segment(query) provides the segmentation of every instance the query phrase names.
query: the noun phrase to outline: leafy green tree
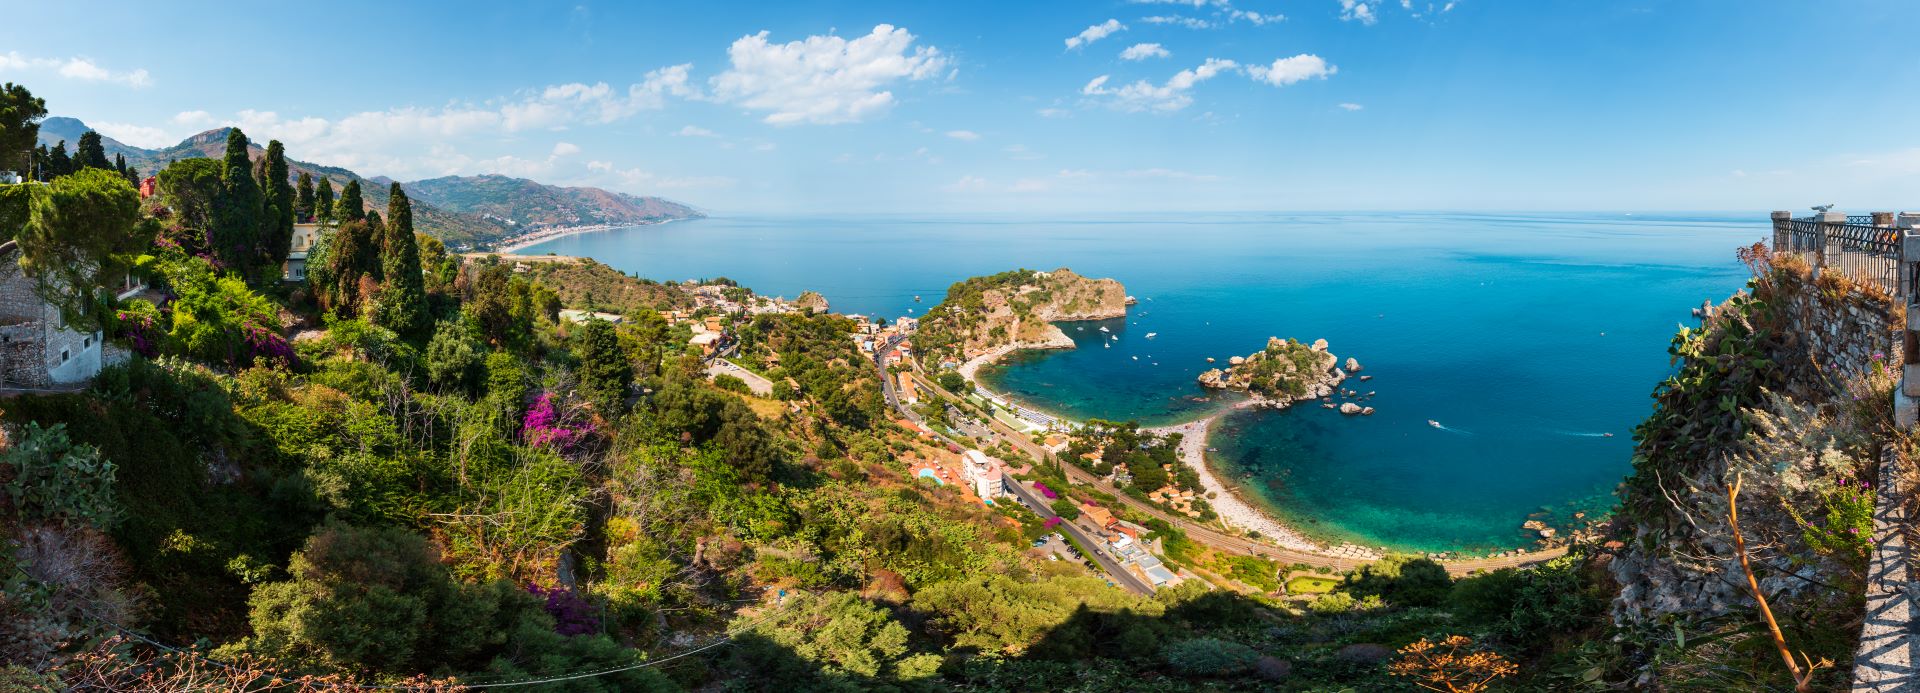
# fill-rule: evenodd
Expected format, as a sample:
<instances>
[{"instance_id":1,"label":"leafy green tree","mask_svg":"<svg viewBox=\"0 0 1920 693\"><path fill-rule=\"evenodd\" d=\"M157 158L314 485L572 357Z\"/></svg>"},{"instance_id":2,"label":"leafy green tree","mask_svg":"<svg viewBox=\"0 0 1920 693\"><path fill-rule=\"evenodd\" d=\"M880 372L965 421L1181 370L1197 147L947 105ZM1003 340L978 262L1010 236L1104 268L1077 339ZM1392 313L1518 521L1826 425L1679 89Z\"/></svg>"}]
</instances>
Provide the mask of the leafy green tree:
<instances>
[{"instance_id":1,"label":"leafy green tree","mask_svg":"<svg viewBox=\"0 0 1920 693\"><path fill-rule=\"evenodd\" d=\"M430 382L442 388L465 390L471 386L481 362L481 346L470 337L465 326L458 321L444 321L439 324L427 347L426 360Z\"/></svg>"},{"instance_id":2,"label":"leafy green tree","mask_svg":"<svg viewBox=\"0 0 1920 693\"><path fill-rule=\"evenodd\" d=\"M47 114L44 100L34 96L24 86L8 82L0 86L0 169L26 173L32 163L31 159L22 159L20 154L34 147L38 139L39 123Z\"/></svg>"},{"instance_id":3,"label":"leafy green tree","mask_svg":"<svg viewBox=\"0 0 1920 693\"><path fill-rule=\"evenodd\" d=\"M262 197L262 224L261 228L262 248L261 266L268 269L278 266L287 256L291 247L296 200L289 179L290 172L282 143L272 139L259 166L259 178L257 182Z\"/></svg>"},{"instance_id":4,"label":"leafy green tree","mask_svg":"<svg viewBox=\"0 0 1920 693\"><path fill-rule=\"evenodd\" d=\"M138 193L122 178L108 169L89 169L60 179L33 191L28 222L16 239L20 248L22 269L36 280L37 293L45 300L59 307L66 322L90 330L104 323L106 295L102 292L109 281L118 278L128 265L129 254L143 247L157 232L157 226L140 215Z\"/></svg>"},{"instance_id":5,"label":"leafy green tree","mask_svg":"<svg viewBox=\"0 0 1920 693\"><path fill-rule=\"evenodd\" d=\"M774 615L750 628L746 637L737 639L731 667L757 686L829 690L858 687L853 684L866 679L913 679L931 676L939 663L938 655L908 655L909 632L884 610L850 593L834 592L821 595L799 593L789 597Z\"/></svg>"},{"instance_id":6,"label":"leafy green tree","mask_svg":"<svg viewBox=\"0 0 1920 693\"><path fill-rule=\"evenodd\" d=\"M50 150L45 168L44 178L48 180L73 173L75 169L73 160L69 157L65 140L59 140L54 148Z\"/></svg>"},{"instance_id":7,"label":"leafy green tree","mask_svg":"<svg viewBox=\"0 0 1920 693\"><path fill-rule=\"evenodd\" d=\"M348 220L322 236L308 255L308 284L321 308L349 318L364 316L372 307L380 271L379 228L363 220Z\"/></svg>"},{"instance_id":8,"label":"leafy green tree","mask_svg":"<svg viewBox=\"0 0 1920 693\"><path fill-rule=\"evenodd\" d=\"M578 374L581 392L601 411L610 416L625 410L625 399L633 379L632 369L626 357L621 351L614 324L594 318L581 325L575 337L575 355L580 363Z\"/></svg>"},{"instance_id":9,"label":"leafy green tree","mask_svg":"<svg viewBox=\"0 0 1920 693\"><path fill-rule=\"evenodd\" d=\"M318 221L329 222L335 220L335 200L333 188L330 179L322 177L317 185L312 210L313 217Z\"/></svg>"},{"instance_id":10,"label":"leafy green tree","mask_svg":"<svg viewBox=\"0 0 1920 693\"><path fill-rule=\"evenodd\" d=\"M1198 638L1171 643L1164 648L1163 655L1172 670L1184 676L1213 677L1231 676L1248 672L1259 657L1258 653L1244 644L1213 638Z\"/></svg>"},{"instance_id":11,"label":"leafy green tree","mask_svg":"<svg viewBox=\"0 0 1920 693\"><path fill-rule=\"evenodd\" d=\"M260 189L254 177L245 134L239 128L229 128L223 162L222 189L214 209L214 218L210 236L212 255L224 268L238 272L242 277L253 278L263 250L261 234L262 200Z\"/></svg>"},{"instance_id":12,"label":"leafy green tree","mask_svg":"<svg viewBox=\"0 0 1920 693\"><path fill-rule=\"evenodd\" d=\"M937 380L940 387L952 393L963 394L967 392L965 378L955 371L947 370L949 371L943 371L937 376Z\"/></svg>"},{"instance_id":13,"label":"leafy green tree","mask_svg":"<svg viewBox=\"0 0 1920 693\"><path fill-rule=\"evenodd\" d=\"M419 252L413 226L410 202L400 184L394 182L390 188L389 211L380 245L384 282L379 293L378 322L404 336L417 337L427 326L427 306Z\"/></svg>"},{"instance_id":14,"label":"leafy green tree","mask_svg":"<svg viewBox=\"0 0 1920 693\"><path fill-rule=\"evenodd\" d=\"M354 180L347 183L334 207L333 219L342 222L366 219L365 207L360 184L358 180ZM330 189L323 186L322 191Z\"/></svg>"},{"instance_id":15,"label":"leafy green tree","mask_svg":"<svg viewBox=\"0 0 1920 693\"><path fill-rule=\"evenodd\" d=\"M296 222L306 223L313 219L314 207L316 202L314 185L311 175L307 172L303 171L298 174L294 207L294 214Z\"/></svg>"},{"instance_id":16,"label":"leafy green tree","mask_svg":"<svg viewBox=\"0 0 1920 693\"><path fill-rule=\"evenodd\" d=\"M123 170L116 170L106 158L101 136L97 131L90 130L80 136L76 149L73 162L76 168L97 168L105 170L114 170L118 173L123 173Z\"/></svg>"},{"instance_id":17,"label":"leafy green tree","mask_svg":"<svg viewBox=\"0 0 1920 693\"><path fill-rule=\"evenodd\" d=\"M1444 567L1429 558L1395 554L1363 566L1348 574L1342 589L1356 597L1376 596L1394 605L1409 607L1439 605L1447 599L1452 581Z\"/></svg>"},{"instance_id":18,"label":"leafy green tree","mask_svg":"<svg viewBox=\"0 0 1920 693\"><path fill-rule=\"evenodd\" d=\"M214 223L214 211L221 195L223 167L219 161L206 158L192 158L174 162L159 172L156 181L161 201L172 212L164 232L167 237L189 254L206 254L211 246L210 234Z\"/></svg>"},{"instance_id":19,"label":"leafy green tree","mask_svg":"<svg viewBox=\"0 0 1920 693\"><path fill-rule=\"evenodd\" d=\"M98 528L111 528L121 512L114 493L116 466L102 457L99 449L91 445L72 443L62 422L43 429L38 422L29 421L11 436L9 447L0 451L0 468L10 469L3 487L14 511L21 520L93 525Z\"/></svg>"}]
</instances>

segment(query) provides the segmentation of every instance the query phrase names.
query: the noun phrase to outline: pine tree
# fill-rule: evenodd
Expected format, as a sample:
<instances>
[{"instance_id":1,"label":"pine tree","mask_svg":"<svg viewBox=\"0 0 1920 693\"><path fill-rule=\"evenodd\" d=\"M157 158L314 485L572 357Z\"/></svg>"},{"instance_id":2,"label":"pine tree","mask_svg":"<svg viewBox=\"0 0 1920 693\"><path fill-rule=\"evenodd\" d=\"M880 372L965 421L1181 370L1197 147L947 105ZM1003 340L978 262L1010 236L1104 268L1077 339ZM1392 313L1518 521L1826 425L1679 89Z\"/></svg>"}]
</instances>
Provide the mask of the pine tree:
<instances>
[{"instance_id":1,"label":"pine tree","mask_svg":"<svg viewBox=\"0 0 1920 693\"><path fill-rule=\"evenodd\" d=\"M127 166L124 156L120 153L116 153L114 157L114 170L124 177L127 177Z\"/></svg>"},{"instance_id":2,"label":"pine tree","mask_svg":"<svg viewBox=\"0 0 1920 693\"><path fill-rule=\"evenodd\" d=\"M40 122L47 114L44 99L33 96L24 86L9 82L0 85L0 171L18 171L22 173L33 173L35 159L21 160L19 154L33 148L38 140ZM41 149L35 153L45 153Z\"/></svg>"},{"instance_id":3,"label":"pine tree","mask_svg":"<svg viewBox=\"0 0 1920 693\"><path fill-rule=\"evenodd\" d=\"M65 140L60 140L49 153L45 178L49 180L72 173L74 168L72 159L68 155Z\"/></svg>"},{"instance_id":4,"label":"pine tree","mask_svg":"<svg viewBox=\"0 0 1920 693\"><path fill-rule=\"evenodd\" d=\"M366 219L360 184L358 180L349 182L343 189L337 203L334 218L338 221L342 222Z\"/></svg>"},{"instance_id":5,"label":"pine tree","mask_svg":"<svg viewBox=\"0 0 1920 693\"><path fill-rule=\"evenodd\" d=\"M323 177L319 181L315 196L312 212L317 221L326 222L334 220L335 202L334 193L330 179Z\"/></svg>"},{"instance_id":6,"label":"pine tree","mask_svg":"<svg viewBox=\"0 0 1920 693\"><path fill-rule=\"evenodd\" d=\"M142 181L142 177L139 170L136 167L128 166L125 174L130 184L134 185L137 189Z\"/></svg>"},{"instance_id":7,"label":"pine tree","mask_svg":"<svg viewBox=\"0 0 1920 693\"><path fill-rule=\"evenodd\" d=\"M297 222L310 223L314 217L315 194L312 178L309 173L303 171L298 176L294 208L294 215Z\"/></svg>"},{"instance_id":8,"label":"pine tree","mask_svg":"<svg viewBox=\"0 0 1920 693\"><path fill-rule=\"evenodd\" d=\"M385 283L380 290L378 320L381 324L404 336L420 336L427 325L426 298L417 242L414 236L410 201L398 182L391 184L387 218L380 248Z\"/></svg>"},{"instance_id":9,"label":"pine tree","mask_svg":"<svg viewBox=\"0 0 1920 693\"><path fill-rule=\"evenodd\" d=\"M282 143L277 140L271 140L261 163L260 187L262 200L261 234L263 242L263 265L268 267L280 264L286 257L291 247L294 218L294 193L289 181L289 168Z\"/></svg>"},{"instance_id":10,"label":"pine tree","mask_svg":"<svg viewBox=\"0 0 1920 693\"><path fill-rule=\"evenodd\" d=\"M219 203L215 209L215 217L211 237L213 254L224 266L240 273L242 277L252 278L264 249L261 235L262 199L261 192L253 174L246 137L240 129L230 127L223 162L222 185Z\"/></svg>"},{"instance_id":11,"label":"pine tree","mask_svg":"<svg viewBox=\"0 0 1920 693\"><path fill-rule=\"evenodd\" d=\"M110 169L111 165L105 155L101 135L95 131L90 130L81 135L75 152L73 165L75 170L86 168Z\"/></svg>"}]
</instances>

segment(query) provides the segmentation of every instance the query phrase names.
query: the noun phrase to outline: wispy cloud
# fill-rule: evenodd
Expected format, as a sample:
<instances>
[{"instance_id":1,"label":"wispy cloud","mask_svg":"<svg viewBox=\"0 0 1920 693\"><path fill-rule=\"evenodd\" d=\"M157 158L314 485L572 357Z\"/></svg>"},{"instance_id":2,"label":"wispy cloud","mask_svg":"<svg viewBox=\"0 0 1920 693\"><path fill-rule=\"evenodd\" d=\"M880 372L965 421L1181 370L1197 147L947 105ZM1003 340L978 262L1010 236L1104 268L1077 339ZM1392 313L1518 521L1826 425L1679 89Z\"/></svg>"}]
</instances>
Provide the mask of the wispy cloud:
<instances>
[{"instance_id":1,"label":"wispy cloud","mask_svg":"<svg viewBox=\"0 0 1920 693\"><path fill-rule=\"evenodd\" d=\"M143 88L153 85L150 74L144 67L127 71L113 70L103 67L86 57L52 58L43 58L24 55L15 50L0 55L0 74L11 73L38 73L56 75L66 79L89 82L113 83L136 88Z\"/></svg>"},{"instance_id":2,"label":"wispy cloud","mask_svg":"<svg viewBox=\"0 0 1920 693\"><path fill-rule=\"evenodd\" d=\"M1350 112L1363 110L1365 108L1362 104L1347 102L1338 104L1338 108Z\"/></svg>"},{"instance_id":3,"label":"wispy cloud","mask_svg":"<svg viewBox=\"0 0 1920 693\"><path fill-rule=\"evenodd\" d=\"M1121 60L1140 61L1152 58L1163 58L1168 57L1172 54L1159 43L1139 43L1124 49L1120 54Z\"/></svg>"},{"instance_id":4,"label":"wispy cloud","mask_svg":"<svg viewBox=\"0 0 1920 693\"><path fill-rule=\"evenodd\" d=\"M1151 111L1166 112L1180 110L1191 104L1192 98L1188 93L1193 87L1222 73L1236 69L1239 65L1231 60L1209 58L1202 65L1176 73L1164 83L1156 85L1142 79L1119 87L1107 86L1111 75L1102 75L1092 80L1081 89L1082 96L1101 98L1110 107L1125 111Z\"/></svg>"},{"instance_id":5,"label":"wispy cloud","mask_svg":"<svg viewBox=\"0 0 1920 693\"><path fill-rule=\"evenodd\" d=\"M1365 25L1371 25L1377 22L1377 16L1376 12L1377 2L1370 3L1362 0L1339 0L1341 11L1340 18L1345 21L1357 21Z\"/></svg>"},{"instance_id":6,"label":"wispy cloud","mask_svg":"<svg viewBox=\"0 0 1920 693\"><path fill-rule=\"evenodd\" d=\"M686 125L676 131L673 136L684 137L719 138L718 133L708 129L692 125Z\"/></svg>"},{"instance_id":7,"label":"wispy cloud","mask_svg":"<svg viewBox=\"0 0 1920 693\"><path fill-rule=\"evenodd\" d=\"M948 138L964 141L976 141L980 139L981 135L975 132L968 130L952 130L945 133Z\"/></svg>"},{"instance_id":8,"label":"wispy cloud","mask_svg":"<svg viewBox=\"0 0 1920 693\"><path fill-rule=\"evenodd\" d=\"M1290 57L1277 59L1268 66L1254 65L1247 68L1248 75L1254 79L1276 86L1285 86L1309 79L1324 79L1338 71L1338 67L1330 65L1316 54L1300 54Z\"/></svg>"},{"instance_id":9,"label":"wispy cloud","mask_svg":"<svg viewBox=\"0 0 1920 693\"><path fill-rule=\"evenodd\" d=\"M1065 47L1070 50L1082 47L1105 38L1115 33L1126 29L1125 25L1115 19L1111 18L1102 23L1090 26L1075 36L1064 39Z\"/></svg>"}]
</instances>

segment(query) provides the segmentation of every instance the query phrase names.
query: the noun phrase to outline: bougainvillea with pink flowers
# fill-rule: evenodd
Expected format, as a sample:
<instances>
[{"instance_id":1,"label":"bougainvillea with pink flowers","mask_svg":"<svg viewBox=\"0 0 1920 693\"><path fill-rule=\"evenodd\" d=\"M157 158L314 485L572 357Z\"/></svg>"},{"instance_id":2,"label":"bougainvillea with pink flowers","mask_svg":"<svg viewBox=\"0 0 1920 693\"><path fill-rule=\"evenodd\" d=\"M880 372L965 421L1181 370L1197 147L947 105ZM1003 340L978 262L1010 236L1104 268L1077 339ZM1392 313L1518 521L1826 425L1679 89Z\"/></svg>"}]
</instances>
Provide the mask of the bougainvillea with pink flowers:
<instances>
[{"instance_id":1,"label":"bougainvillea with pink flowers","mask_svg":"<svg viewBox=\"0 0 1920 693\"><path fill-rule=\"evenodd\" d=\"M521 434L526 444L537 447L544 446L555 450L564 451L572 449L594 430L592 422L562 406L552 392L543 392L527 410L523 418Z\"/></svg>"}]
</instances>

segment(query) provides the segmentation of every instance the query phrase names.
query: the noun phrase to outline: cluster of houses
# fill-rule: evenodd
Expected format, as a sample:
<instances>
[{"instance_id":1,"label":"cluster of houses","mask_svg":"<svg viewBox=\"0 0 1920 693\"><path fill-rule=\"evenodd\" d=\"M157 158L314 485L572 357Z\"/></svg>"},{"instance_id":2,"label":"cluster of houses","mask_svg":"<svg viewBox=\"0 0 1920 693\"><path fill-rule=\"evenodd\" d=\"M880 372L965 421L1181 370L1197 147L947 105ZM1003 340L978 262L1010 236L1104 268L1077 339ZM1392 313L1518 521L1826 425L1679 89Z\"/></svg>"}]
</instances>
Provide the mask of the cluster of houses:
<instances>
[{"instance_id":1,"label":"cluster of houses","mask_svg":"<svg viewBox=\"0 0 1920 693\"><path fill-rule=\"evenodd\" d=\"M1138 524L1118 519L1106 508L1084 502L1080 509L1085 523L1097 527L1109 554L1127 570L1158 589L1179 584L1190 577L1176 572L1154 555L1159 549L1159 539L1151 537L1151 530Z\"/></svg>"}]
</instances>

